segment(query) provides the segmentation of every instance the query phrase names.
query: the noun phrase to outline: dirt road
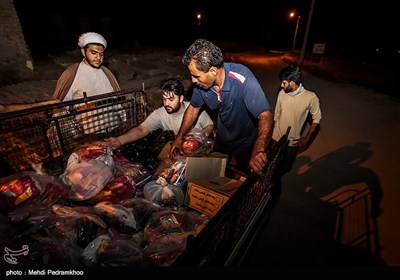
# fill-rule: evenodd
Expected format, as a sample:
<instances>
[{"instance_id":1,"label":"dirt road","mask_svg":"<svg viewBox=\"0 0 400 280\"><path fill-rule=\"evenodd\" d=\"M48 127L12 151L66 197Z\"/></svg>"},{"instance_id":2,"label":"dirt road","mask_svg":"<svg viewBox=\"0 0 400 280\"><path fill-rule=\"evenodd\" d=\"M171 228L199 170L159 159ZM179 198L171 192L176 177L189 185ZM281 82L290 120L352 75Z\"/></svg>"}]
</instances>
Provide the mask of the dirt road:
<instances>
[{"instance_id":1,"label":"dirt road","mask_svg":"<svg viewBox=\"0 0 400 280\"><path fill-rule=\"evenodd\" d=\"M399 140L400 102L375 91L350 84L329 81L303 71L303 81L306 88L315 91L320 99L323 116L319 133L310 147L299 156L291 173L285 176L282 194L278 203L273 210L259 242L247 261L249 265L271 265L275 264L288 265L314 265L318 264L367 265L384 263L389 266L400 266L400 205L398 201L400 194L399 164L400 148ZM253 69L266 92L271 103L275 105L277 88L280 83L278 79L278 70L286 64L280 59L256 55L243 54L234 58L248 65ZM359 252L368 257L360 258ZM357 256L348 253L357 251ZM346 259L341 257L347 254Z\"/></svg>"}]
</instances>

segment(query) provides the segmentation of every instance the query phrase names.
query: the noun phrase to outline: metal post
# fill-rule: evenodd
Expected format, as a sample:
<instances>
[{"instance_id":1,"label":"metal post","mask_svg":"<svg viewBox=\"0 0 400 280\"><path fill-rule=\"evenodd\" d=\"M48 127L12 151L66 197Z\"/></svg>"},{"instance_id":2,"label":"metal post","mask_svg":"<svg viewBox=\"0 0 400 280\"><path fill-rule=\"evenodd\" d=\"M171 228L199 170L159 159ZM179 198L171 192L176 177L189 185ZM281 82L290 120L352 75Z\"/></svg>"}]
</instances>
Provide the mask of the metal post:
<instances>
[{"instance_id":1,"label":"metal post","mask_svg":"<svg viewBox=\"0 0 400 280\"><path fill-rule=\"evenodd\" d=\"M312 17L314 8L315 0L312 0L311 3L308 19L307 24L306 30L303 42L301 53L299 60L299 65L302 65L304 61L305 51L307 44L309 32L311 24Z\"/></svg>"},{"instance_id":2,"label":"metal post","mask_svg":"<svg viewBox=\"0 0 400 280\"><path fill-rule=\"evenodd\" d=\"M295 48L297 36L298 31L299 23L301 16L299 16L298 15L297 20L294 36L292 50L293 52L295 49Z\"/></svg>"}]
</instances>

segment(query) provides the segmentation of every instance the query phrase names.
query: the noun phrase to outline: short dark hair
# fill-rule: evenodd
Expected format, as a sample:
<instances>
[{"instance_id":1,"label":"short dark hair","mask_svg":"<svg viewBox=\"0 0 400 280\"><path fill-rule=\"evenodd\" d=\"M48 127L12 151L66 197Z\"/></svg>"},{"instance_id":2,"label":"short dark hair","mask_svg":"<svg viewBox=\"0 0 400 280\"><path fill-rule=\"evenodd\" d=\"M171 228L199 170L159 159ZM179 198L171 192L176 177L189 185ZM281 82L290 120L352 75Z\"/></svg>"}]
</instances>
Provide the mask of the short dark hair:
<instances>
[{"instance_id":1,"label":"short dark hair","mask_svg":"<svg viewBox=\"0 0 400 280\"><path fill-rule=\"evenodd\" d=\"M298 86L302 81L302 75L301 70L299 66L295 64L290 64L290 65L282 69L279 73L279 78L282 82L284 80L288 81L292 81L296 83Z\"/></svg>"},{"instance_id":2,"label":"short dark hair","mask_svg":"<svg viewBox=\"0 0 400 280\"><path fill-rule=\"evenodd\" d=\"M177 96L185 95L185 90L183 85L182 82L174 78L170 78L161 82L160 86L159 87L162 91L169 92L174 92Z\"/></svg>"},{"instance_id":3,"label":"short dark hair","mask_svg":"<svg viewBox=\"0 0 400 280\"><path fill-rule=\"evenodd\" d=\"M188 66L192 59L196 62L196 68L200 71L204 72L208 72L212 66L219 68L223 66L224 61L222 52L220 48L209 41L205 39L198 39L186 50L182 59L182 63L186 66Z\"/></svg>"}]
</instances>

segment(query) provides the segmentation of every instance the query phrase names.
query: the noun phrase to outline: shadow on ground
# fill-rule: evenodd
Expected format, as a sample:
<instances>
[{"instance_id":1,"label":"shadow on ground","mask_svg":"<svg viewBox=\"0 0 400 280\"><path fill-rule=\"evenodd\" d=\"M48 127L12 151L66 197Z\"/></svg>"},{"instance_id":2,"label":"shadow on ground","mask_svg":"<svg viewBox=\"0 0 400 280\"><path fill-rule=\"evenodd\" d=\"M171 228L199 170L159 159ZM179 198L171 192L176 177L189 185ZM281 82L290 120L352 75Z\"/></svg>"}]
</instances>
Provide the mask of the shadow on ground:
<instances>
[{"instance_id":1,"label":"shadow on ground","mask_svg":"<svg viewBox=\"0 0 400 280\"><path fill-rule=\"evenodd\" d=\"M242 264L244 266L289 266L387 266L380 256L381 249L376 218L381 212L379 205L382 198L382 192L379 179L373 171L360 165L373 155L369 148L369 143L360 142L350 146L344 146L313 161L307 155L298 157L291 173L285 175L283 179L283 190L279 191L274 191L271 199L269 216L264 229L260 234L255 244L249 251Z\"/></svg>"}]
</instances>

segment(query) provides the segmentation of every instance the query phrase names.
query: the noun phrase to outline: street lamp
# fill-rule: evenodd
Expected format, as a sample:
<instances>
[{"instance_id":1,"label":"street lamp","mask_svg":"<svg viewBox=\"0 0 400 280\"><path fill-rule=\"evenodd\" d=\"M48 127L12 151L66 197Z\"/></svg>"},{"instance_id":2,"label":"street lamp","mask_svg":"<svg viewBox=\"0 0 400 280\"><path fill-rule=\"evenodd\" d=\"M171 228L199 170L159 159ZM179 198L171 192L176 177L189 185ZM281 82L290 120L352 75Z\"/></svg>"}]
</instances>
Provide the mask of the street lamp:
<instances>
[{"instance_id":1,"label":"street lamp","mask_svg":"<svg viewBox=\"0 0 400 280\"><path fill-rule=\"evenodd\" d=\"M296 42L297 36L298 31L299 23L301 16L297 16L296 28L295 29L293 43L292 47L292 51L296 50L295 49ZM292 11L289 16L291 18L293 18L295 15L294 11L293 13Z\"/></svg>"},{"instance_id":2,"label":"street lamp","mask_svg":"<svg viewBox=\"0 0 400 280\"><path fill-rule=\"evenodd\" d=\"M198 25L200 26L201 25L201 21L202 17L201 13L197 13L196 17L198 21Z\"/></svg>"}]
</instances>

